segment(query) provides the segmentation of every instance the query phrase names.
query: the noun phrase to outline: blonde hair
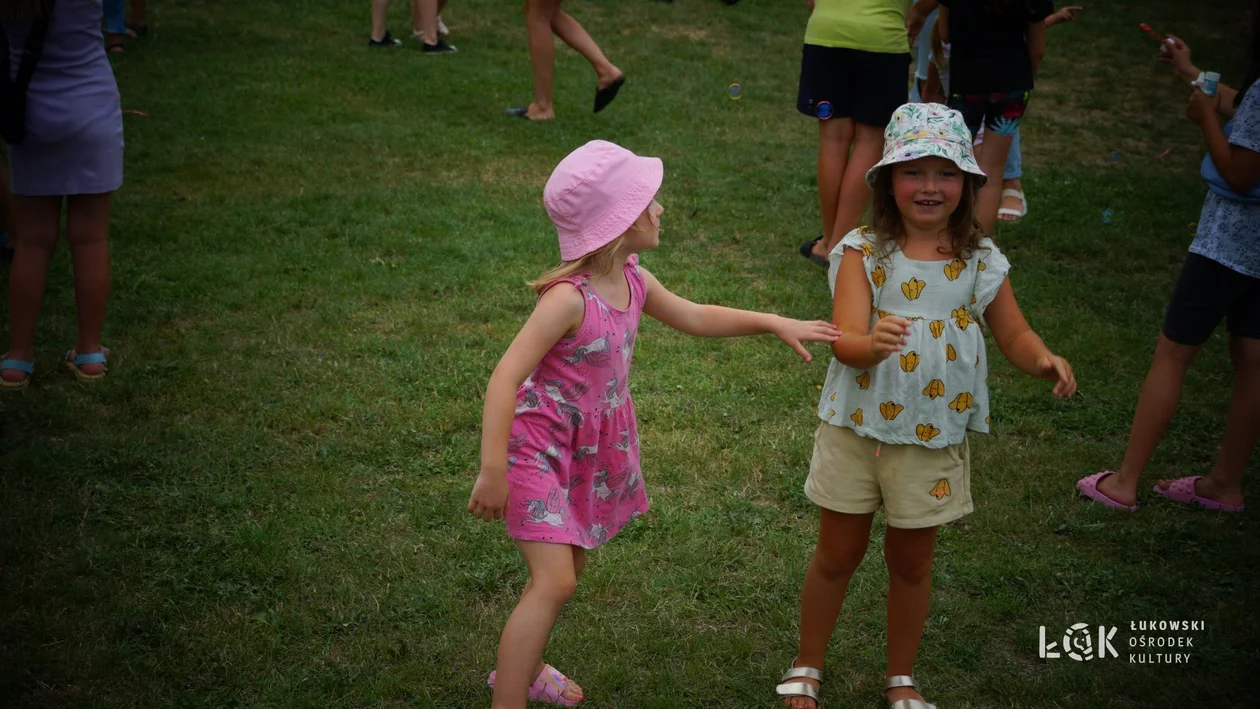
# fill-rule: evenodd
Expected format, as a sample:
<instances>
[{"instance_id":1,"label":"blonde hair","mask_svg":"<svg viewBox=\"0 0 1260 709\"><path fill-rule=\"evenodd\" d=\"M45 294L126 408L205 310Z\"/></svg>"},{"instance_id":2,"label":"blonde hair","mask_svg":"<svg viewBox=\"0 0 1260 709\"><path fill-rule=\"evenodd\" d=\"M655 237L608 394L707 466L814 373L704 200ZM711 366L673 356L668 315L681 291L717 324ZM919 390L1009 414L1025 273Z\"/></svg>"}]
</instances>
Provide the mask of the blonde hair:
<instances>
[{"instance_id":1,"label":"blonde hair","mask_svg":"<svg viewBox=\"0 0 1260 709\"><path fill-rule=\"evenodd\" d=\"M573 261L564 261L544 273L534 280L526 283L540 296L556 282L574 275L585 273L595 277L600 277L613 271L617 267L616 254L626 239L625 233L600 248Z\"/></svg>"}]
</instances>

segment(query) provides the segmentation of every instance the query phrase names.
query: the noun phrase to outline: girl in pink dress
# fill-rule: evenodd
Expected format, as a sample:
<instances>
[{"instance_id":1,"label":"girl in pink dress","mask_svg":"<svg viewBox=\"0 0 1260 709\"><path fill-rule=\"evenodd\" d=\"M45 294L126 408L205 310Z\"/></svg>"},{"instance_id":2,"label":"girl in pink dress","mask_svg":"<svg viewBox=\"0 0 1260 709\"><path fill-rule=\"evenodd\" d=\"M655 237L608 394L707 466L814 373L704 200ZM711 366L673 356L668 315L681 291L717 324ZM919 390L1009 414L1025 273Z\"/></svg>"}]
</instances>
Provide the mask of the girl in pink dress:
<instances>
[{"instance_id":1,"label":"girl in pink dress","mask_svg":"<svg viewBox=\"0 0 1260 709\"><path fill-rule=\"evenodd\" d=\"M540 294L536 308L495 369L488 386L484 412L480 470L467 510L486 521L503 518L529 569L530 579L502 634L496 671L490 675L494 707L524 709L527 699L572 707L582 700L582 689L540 659L558 613L573 594L587 550L599 546L649 508L639 461L639 435L627 380L641 312L691 336L724 337L773 333L809 362L803 341L833 342L839 334L830 323L800 321L774 315L692 303L670 292L638 263L638 253L658 246L662 207L653 199L663 179L660 159L640 157L614 144L597 140L580 147L559 163L544 189L544 204L558 231L562 263L530 285Z\"/></svg>"}]
</instances>

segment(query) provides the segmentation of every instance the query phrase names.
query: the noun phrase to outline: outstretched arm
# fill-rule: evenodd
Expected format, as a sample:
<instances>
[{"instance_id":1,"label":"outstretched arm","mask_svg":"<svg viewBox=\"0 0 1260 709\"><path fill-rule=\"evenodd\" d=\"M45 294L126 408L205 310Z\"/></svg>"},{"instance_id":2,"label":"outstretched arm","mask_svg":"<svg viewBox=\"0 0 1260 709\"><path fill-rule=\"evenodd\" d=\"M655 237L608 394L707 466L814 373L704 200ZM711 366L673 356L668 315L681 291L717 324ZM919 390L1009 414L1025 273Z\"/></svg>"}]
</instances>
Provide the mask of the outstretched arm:
<instances>
[{"instance_id":1,"label":"outstretched arm","mask_svg":"<svg viewBox=\"0 0 1260 709\"><path fill-rule=\"evenodd\" d=\"M720 306L696 304L669 291L647 270L640 267L647 284L647 293L644 310L648 315L675 329L690 335L702 337L734 337L769 333L774 334L795 350L807 363L813 358L801 343L807 341L833 342L839 334L832 324L824 321L800 321L772 314L735 309Z\"/></svg>"},{"instance_id":2,"label":"outstretched arm","mask_svg":"<svg viewBox=\"0 0 1260 709\"><path fill-rule=\"evenodd\" d=\"M1063 358L1052 353L1039 336L1033 331L1017 304L1009 278L1002 283L995 298L985 311L985 319L1001 352L1017 368L1029 375L1055 382L1054 396L1064 398L1072 396L1076 390L1076 383L1070 364Z\"/></svg>"},{"instance_id":3,"label":"outstretched arm","mask_svg":"<svg viewBox=\"0 0 1260 709\"><path fill-rule=\"evenodd\" d=\"M542 296L530 317L502 357L491 376L487 389L482 421L481 469L468 504L468 511L487 521L501 518L507 503L508 491L506 480L508 441L515 410L517 390L546 354L560 339L577 331L583 319L585 304L581 294L563 283L550 289Z\"/></svg>"}]
</instances>

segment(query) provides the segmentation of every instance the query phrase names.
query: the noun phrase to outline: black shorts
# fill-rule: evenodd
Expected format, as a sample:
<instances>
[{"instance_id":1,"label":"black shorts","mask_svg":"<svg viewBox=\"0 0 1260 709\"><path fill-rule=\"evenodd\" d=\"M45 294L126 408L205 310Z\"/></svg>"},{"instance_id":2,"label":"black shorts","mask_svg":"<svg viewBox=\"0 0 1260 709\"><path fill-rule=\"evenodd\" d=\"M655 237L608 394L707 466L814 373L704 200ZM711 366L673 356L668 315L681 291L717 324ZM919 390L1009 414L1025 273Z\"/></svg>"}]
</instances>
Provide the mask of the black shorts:
<instances>
[{"instance_id":1,"label":"black shorts","mask_svg":"<svg viewBox=\"0 0 1260 709\"><path fill-rule=\"evenodd\" d=\"M1178 344L1196 346L1205 343L1224 317L1227 321L1227 328L1232 335L1260 340L1260 279L1240 273L1198 254L1189 253L1184 263L1169 304L1162 330L1165 337Z\"/></svg>"},{"instance_id":2,"label":"black shorts","mask_svg":"<svg viewBox=\"0 0 1260 709\"><path fill-rule=\"evenodd\" d=\"M907 102L911 56L908 52L901 54L876 53L846 48L835 48L806 44L803 48L797 107L801 113L824 120L832 118L848 118L865 125L885 127L896 109Z\"/></svg>"},{"instance_id":3,"label":"black shorts","mask_svg":"<svg viewBox=\"0 0 1260 709\"><path fill-rule=\"evenodd\" d=\"M1011 92L1001 92L989 94L953 94L948 100L949 108L960 111L974 139L983 124L988 134L1009 136L1014 135L1025 112L1030 95L1030 91L1018 90Z\"/></svg>"}]
</instances>

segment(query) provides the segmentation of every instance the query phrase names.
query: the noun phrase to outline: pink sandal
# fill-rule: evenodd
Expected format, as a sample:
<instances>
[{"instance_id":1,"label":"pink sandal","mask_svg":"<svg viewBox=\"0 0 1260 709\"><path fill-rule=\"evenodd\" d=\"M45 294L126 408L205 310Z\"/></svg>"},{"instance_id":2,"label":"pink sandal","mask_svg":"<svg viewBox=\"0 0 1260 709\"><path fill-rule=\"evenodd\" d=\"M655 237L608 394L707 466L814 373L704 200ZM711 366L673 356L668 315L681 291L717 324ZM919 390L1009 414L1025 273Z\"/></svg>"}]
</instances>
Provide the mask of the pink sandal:
<instances>
[{"instance_id":1,"label":"pink sandal","mask_svg":"<svg viewBox=\"0 0 1260 709\"><path fill-rule=\"evenodd\" d=\"M571 680L547 663L540 675L529 689L528 699L532 701L565 706L578 706L585 697L574 700L570 700L563 697L563 692ZM495 682L497 671L491 671L488 680L488 685L493 689Z\"/></svg>"},{"instance_id":2,"label":"pink sandal","mask_svg":"<svg viewBox=\"0 0 1260 709\"><path fill-rule=\"evenodd\" d=\"M1244 510L1245 505L1227 505L1220 502L1199 496L1195 491L1195 482L1203 476L1189 476L1174 480L1166 490L1157 484L1152 488L1155 493L1171 501L1186 504L1196 504L1208 510L1231 512L1240 512Z\"/></svg>"},{"instance_id":3,"label":"pink sandal","mask_svg":"<svg viewBox=\"0 0 1260 709\"><path fill-rule=\"evenodd\" d=\"M1100 480L1109 475L1115 474L1113 471L1102 471L1078 480L1076 486L1082 496L1101 503L1111 508L1134 512L1138 509L1136 505L1126 505L1111 498L1099 490L1097 486Z\"/></svg>"}]
</instances>

